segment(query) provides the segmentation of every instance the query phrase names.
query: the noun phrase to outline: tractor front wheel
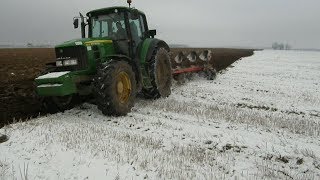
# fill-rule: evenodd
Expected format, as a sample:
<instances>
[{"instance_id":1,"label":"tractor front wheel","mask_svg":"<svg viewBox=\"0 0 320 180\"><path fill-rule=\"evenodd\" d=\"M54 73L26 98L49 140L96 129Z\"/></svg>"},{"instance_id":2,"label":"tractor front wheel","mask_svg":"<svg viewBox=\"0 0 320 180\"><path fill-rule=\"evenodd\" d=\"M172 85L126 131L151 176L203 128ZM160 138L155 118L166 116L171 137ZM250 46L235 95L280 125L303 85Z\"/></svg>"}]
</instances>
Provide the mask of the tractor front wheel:
<instances>
[{"instance_id":1,"label":"tractor front wheel","mask_svg":"<svg viewBox=\"0 0 320 180\"><path fill-rule=\"evenodd\" d=\"M120 116L125 115L130 111L134 104L136 93L136 84L135 75L131 66L127 62L123 61L110 61L112 62L100 64L97 70L97 73L93 83L93 92L96 99L96 102L99 110L101 110L103 114L111 116Z\"/></svg>"},{"instance_id":2,"label":"tractor front wheel","mask_svg":"<svg viewBox=\"0 0 320 180\"><path fill-rule=\"evenodd\" d=\"M49 113L54 114L52 113L62 112L69 109L73 108L76 103L76 102L78 99L76 95L66 95L68 96L63 96L45 97L43 100L44 111L45 111Z\"/></svg>"}]
</instances>

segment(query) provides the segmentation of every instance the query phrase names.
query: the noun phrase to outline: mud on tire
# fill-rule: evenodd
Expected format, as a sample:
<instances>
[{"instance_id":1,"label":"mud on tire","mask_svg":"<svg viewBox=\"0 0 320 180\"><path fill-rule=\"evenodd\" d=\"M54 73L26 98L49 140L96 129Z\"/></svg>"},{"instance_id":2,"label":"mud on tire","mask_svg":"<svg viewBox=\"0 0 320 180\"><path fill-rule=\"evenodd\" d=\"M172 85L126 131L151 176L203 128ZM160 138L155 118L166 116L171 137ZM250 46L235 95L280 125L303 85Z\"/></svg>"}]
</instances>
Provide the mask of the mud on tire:
<instances>
[{"instance_id":1,"label":"mud on tire","mask_svg":"<svg viewBox=\"0 0 320 180\"><path fill-rule=\"evenodd\" d=\"M168 97L171 93L172 78L171 65L170 57L168 52L165 48L159 47L161 48L156 48L153 52L152 56L148 63L148 67L147 68L150 75L152 87L147 89L146 88L142 89L142 92L146 98L150 98L154 99L162 97Z\"/></svg>"},{"instance_id":2,"label":"mud on tire","mask_svg":"<svg viewBox=\"0 0 320 180\"><path fill-rule=\"evenodd\" d=\"M120 116L125 115L130 111L134 104L136 93L136 82L135 75L131 66L127 62L123 61L112 61L108 63L103 63L98 66L96 75L93 80L93 93L96 99L96 103L99 110L101 110L104 115L115 116Z\"/></svg>"}]
</instances>

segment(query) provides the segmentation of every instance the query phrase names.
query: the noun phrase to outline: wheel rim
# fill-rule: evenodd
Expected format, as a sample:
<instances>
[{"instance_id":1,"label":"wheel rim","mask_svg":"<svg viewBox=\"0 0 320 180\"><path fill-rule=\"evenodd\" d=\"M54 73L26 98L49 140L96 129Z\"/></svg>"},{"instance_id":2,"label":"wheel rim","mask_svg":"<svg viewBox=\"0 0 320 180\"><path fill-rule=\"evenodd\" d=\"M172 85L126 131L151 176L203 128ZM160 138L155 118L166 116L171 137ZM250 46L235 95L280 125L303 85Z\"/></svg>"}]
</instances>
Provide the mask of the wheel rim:
<instances>
[{"instance_id":1,"label":"wheel rim","mask_svg":"<svg viewBox=\"0 0 320 180\"><path fill-rule=\"evenodd\" d=\"M120 72L117 77L117 81L116 85L117 95L120 102L124 104L127 103L130 97L131 91L131 81L128 74L125 72Z\"/></svg>"}]
</instances>

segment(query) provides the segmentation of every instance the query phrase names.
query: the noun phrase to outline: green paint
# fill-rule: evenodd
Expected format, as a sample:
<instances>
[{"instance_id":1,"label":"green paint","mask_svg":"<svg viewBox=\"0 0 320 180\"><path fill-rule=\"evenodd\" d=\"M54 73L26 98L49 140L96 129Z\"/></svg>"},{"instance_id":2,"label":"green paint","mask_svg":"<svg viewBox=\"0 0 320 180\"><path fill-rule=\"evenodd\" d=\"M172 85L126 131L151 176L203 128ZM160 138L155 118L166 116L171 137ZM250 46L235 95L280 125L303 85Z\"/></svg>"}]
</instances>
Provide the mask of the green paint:
<instances>
[{"instance_id":1,"label":"green paint","mask_svg":"<svg viewBox=\"0 0 320 180\"><path fill-rule=\"evenodd\" d=\"M150 76L146 69L147 64L145 63L148 61L147 56L150 49L150 46L153 40L154 39L147 38L149 39L145 39L142 45L141 51L140 54L140 62L142 75L142 79L143 87L146 88L151 88L152 86L152 85L151 81Z\"/></svg>"},{"instance_id":2,"label":"green paint","mask_svg":"<svg viewBox=\"0 0 320 180\"><path fill-rule=\"evenodd\" d=\"M63 96L72 94L77 93L76 83L75 80L82 76L94 75L96 72L96 68L98 61L104 62L108 60L108 56L115 54L115 52L112 41L110 40L94 38L87 38L83 39L77 39L65 42L61 44L56 46L56 48L65 48L75 46L82 46L86 47L87 51L87 56L88 64L87 69L76 71L71 72L68 74L58 78L35 79L36 84L38 85L37 89L37 93L41 96ZM95 52L93 46L96 46L100 54L100 58L96 59L94 54ZM49 85L52 84L61 84L63 85L58 87L50 86L46 87L42 87L39 85ZM89 51L88 49L89 46Z\"/></svg>"},{"instance_id":3,"label":"green paint","mask_svg":"<svg viewBox=\"0 0 320 180\"><path fill-rule=\"evenodd\" d=\"M153 40L154 39L148 38L146 39L145 39L142 45L142 48L140 54L141 60L140 58L140 63L144 65L146 63L147 59L147 55L149 51L149 48Z\"/></svg>"},{"instance_id":4,"label":"green paint","mask_svg":"<svg viewBox=\"0 0 320 180\"><path fill-rule=\"evenodd\" d=\"M97 45L108 44L112 44L112 40L111 39L99 38L85 38L81 39L75 39L64 42L63 43L56 46L54 47L57 48L61 48L75 46L88 46Z\"/></svg>"},{"instance_id":5,"label":"green paint","mask_svg":"<svg viewBox=\"0 0 320 180\"><path fill-rule=\"evenodd\" d=\"M71 73L67 73L69 74L66 74L57 78L56 78L36 79L35 81L37 85L37 89L36 90L39 96L63 96L73 94L77 92L76 85L74 81L76 76ZM52 86L55 84L63 84L60 86Z\"/></svg>"}]
</instances>

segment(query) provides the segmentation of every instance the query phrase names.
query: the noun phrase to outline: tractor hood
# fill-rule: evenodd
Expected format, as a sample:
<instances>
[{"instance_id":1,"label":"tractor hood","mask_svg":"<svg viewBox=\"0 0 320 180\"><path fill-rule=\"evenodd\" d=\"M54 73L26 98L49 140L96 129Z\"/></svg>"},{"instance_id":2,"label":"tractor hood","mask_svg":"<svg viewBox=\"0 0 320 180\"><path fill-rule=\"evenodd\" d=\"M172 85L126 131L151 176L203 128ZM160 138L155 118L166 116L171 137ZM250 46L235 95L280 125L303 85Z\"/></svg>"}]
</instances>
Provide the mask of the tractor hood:
<instances>
[{"instance_id":1,"label":"tractor hood","mask_svg":"<svg viewBox=\"0 0 320 180\"><path fill-rule=\"evenodd\" d=\"M81 39L75 39L68 41L65 42L56 46L56 48L60 48L74 46L89 46L98 45L107 44L111 44L114 42L110 39L94 38L83 38Z\"/></svg>"}]
</instances>

